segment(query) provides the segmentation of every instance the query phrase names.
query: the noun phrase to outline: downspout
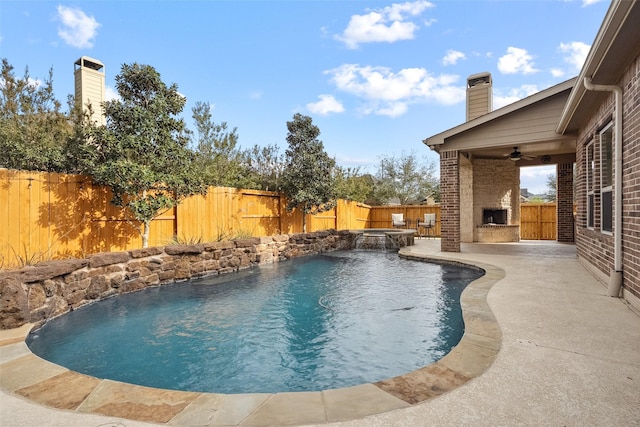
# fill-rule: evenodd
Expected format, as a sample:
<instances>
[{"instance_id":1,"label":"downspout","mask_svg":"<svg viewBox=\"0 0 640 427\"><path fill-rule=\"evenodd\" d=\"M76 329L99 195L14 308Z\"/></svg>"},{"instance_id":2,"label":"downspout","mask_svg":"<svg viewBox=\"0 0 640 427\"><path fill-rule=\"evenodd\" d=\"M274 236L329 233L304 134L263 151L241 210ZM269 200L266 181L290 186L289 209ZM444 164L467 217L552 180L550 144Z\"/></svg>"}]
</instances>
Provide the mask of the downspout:
<instances>
[{"instance_id":1,"label":"downspout","mask_svg":"<svg viewBox=\"0 0 640 427\"><path fill-rule=\"evenodd\" d=\"M584 77L584 85L587 90L615 92L615 125L614 123L615 136L614 140L615 146L614 156L615 168L614 180L615 190L615 203L614 210L615 214L614 233L614 268L611 272L608 288L608 295L614 297L619 297L622 284L623 275L622 258L622 115L622 110L623 104L622 97L623 93L621 88L616 85L599 85L593 84L590 77Z\"/></svg>"}]
</instances>

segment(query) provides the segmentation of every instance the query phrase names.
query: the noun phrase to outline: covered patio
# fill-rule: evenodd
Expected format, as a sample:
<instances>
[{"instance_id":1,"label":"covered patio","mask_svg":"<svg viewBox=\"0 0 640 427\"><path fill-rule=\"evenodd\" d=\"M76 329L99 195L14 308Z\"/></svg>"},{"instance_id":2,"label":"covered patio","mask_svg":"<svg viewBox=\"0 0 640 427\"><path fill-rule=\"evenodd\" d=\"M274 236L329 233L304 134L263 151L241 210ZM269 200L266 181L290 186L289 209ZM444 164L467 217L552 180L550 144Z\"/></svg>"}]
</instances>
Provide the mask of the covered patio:
<instances>
[{"instance_id":1,"label":"covered patio","mask_svg":"<svg viewBox=\"0 0 640 427\"><path fill-rule=\"evenodd\" d=\"M557 242L574 242L573 193L573 167L576 156L576 140L574 136L561 135L556 132L557 122L576 80L569 80L492 112L492 79L490 73L479 73L469 77L467 81L467 121L458 126L425 139L423 143L440 154L441 192L442 217L441 222L442 251L459 252L461 243L482 243L515 242L520 241L520 167L555 164L557 169Z\"/></svg>"}]
</instances>

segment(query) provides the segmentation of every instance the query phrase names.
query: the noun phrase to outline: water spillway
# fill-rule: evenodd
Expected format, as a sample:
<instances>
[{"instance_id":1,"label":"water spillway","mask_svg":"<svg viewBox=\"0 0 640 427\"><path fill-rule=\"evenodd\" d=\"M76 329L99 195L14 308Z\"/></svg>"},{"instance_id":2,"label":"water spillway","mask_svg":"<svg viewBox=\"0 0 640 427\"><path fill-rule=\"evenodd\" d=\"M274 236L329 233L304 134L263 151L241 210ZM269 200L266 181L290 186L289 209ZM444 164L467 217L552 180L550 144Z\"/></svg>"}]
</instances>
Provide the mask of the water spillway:
<instances>
[{"instance_id":1,"label":"water spillway","mask_svg":"<svg viewBox=\"0 0 640 427\"><path fill-rule=\"evenodd\" d=\"M372 250L381 250L396 251L405 246L412 246L414 243L415 230L411 229L365 229L361 230L351 230L351 233L355 235L353 249Z\"/></svg>"}]
</instances>

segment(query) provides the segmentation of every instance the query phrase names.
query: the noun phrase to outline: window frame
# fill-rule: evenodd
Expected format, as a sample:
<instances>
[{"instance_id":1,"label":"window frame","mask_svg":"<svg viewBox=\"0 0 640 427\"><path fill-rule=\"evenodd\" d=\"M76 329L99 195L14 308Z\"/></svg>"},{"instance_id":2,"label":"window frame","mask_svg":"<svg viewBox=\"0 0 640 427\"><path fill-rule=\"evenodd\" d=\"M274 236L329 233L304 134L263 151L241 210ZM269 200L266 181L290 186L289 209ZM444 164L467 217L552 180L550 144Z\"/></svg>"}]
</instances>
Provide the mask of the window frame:
<instances>
[{"instance_id":1,"label":"window frame","mask_svg":"<svg viewBox=\"0 0 640 427\"><path fill-rule=\"evenodd\" d=\"M600 187L599 191L600 195L600 231L605 234L612 234L614 225L613 212L613 169L614 165L613 158L613 123L610 122L598 132L598 136L600 153ZM607 206L605 200L611 201ZM610 219L605 224L605 218ZM603 183L609 184L603 187Z\"/></svg>"},{"instance_id":2,"label":"window frame","mask_svg":"<svg viewBox=\"0 0 640 427\"><path fill-rule=\"evenodd\" d=\"M596 185L595 178L596 177L595 170L596 170L595 163L595 143L593 138L585 146L586 179L586 223L587 229L594 230L595 228L595 189Z\"/></svg>"}]
</instances>

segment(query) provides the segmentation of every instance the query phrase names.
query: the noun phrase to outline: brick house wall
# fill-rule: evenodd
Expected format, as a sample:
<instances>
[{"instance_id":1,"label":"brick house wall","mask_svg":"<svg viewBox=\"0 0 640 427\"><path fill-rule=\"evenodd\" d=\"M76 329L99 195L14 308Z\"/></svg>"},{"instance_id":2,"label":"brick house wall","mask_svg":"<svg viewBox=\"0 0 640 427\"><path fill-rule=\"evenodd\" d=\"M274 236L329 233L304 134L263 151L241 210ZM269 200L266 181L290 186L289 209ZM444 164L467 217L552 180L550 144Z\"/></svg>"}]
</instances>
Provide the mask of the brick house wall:
<instances>
[{"instance_id":1,"label":"brick house wall","mask_svg":"<svg viewBox=\"0 0 640 427\"><path fill-rule=\"evenodd\" d=\"M622 173L623 181L623 249L624 281L625 289L640 300L640 57L639 55L627 70L623 79L624 102L623 115L623 169Z\"/></svg>"},{"instance_id":2,"label":"brick house wall","mask_svg":"<svg viewBox=\"0 0 640 427\"><path fill-rule=\"evenodd\" d=\"M623 297L640 308L640 114L640 57L636 57L617 85L623 89L623 130L622 134L623 168L622 174L623 184L622 236L623 258ZM591 141L594 146L594 158L595 170L599 171L602 163L601 159L599 135L600 130L614 120L614 93L607 93L606 97L594 112L590 120L580 128L576 150L576 191L577 205L576 228L576 242L578 257L604 280L608 280L610 272L614 267L614 238L612 233L601 231L602 221L600 209L602 203L599 191L601 185L599 173L594 174L594 227L589 227L587 221L587 146ZM615 207L615 187L613 193Z\"/></svg>"},{"instance_id":3,"label":"brick house wall","mask_svg":"<svg viewBox=\"0 0 640 427\"><path fill-rule=\"evenodd\" d=\"M556 196L557 204L557 241L569 243L575 241L574 230L573 205L573 190L574 172L573 163L559 163L556 168L556 182L557 192Z\"/></svg>"},{"instance_id":4,"label":"brick house wall","mask_svg":"<svg viewBox=\"0 0 640 427\"><path fill-rule=\"evenodd\" d=\"M441 203L441 250L444 252L460 252L460 196L459 153L455 150L450 151L445 151L440 153L440 182L442 198Z\"/></svg>"}]
</instances>

